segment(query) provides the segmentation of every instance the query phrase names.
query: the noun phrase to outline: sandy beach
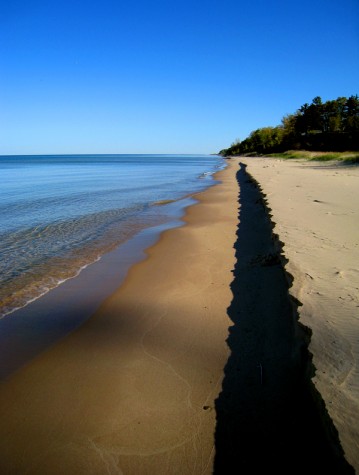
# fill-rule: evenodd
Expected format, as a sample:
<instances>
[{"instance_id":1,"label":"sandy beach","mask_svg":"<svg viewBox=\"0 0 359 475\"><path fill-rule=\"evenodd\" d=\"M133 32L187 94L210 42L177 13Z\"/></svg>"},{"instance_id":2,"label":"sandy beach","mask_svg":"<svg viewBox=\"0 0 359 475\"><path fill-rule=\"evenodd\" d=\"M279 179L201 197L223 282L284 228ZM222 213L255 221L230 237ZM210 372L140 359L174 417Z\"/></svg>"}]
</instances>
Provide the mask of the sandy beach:
<instances>
[{"instance_id":1,"label":"sandy beach","mask_svg":"<svg viewBox=\"0 0 359 475\"><path fill-rule=\"evenodd\" d=\"M4 382L0 391L1 423L0 432L0 473L5 474L16 473L51 474L158 473L211 473L214 454L214 432L216 417L214 402L221 388L223 369L228 356L227 337L229 321L226 311L231 301L230 285L234 263L234 244L238 218L238 186L234 170L230 168L220 174L221 184L198 196L201 203L189 208L185 220L189 225L164 233L157 244L148 250L148 258L132 268L123 286L105 302L92 318L79 329L39 356Z\"/></svg>"},{"instance_id":2,"label":"sandy beach","mask_svg":"<svg viewBox=\"0 0 359 475\"><path fill-rule=\"evenodd\" d=\"M220 183L196 196L198 203L187 209L184 226L163 232L157 243L146 250L147 258L131 268L124 282L84 324L6 378L0 386L0 474L5 475L83 475L123 474L127 475L256 473L273 468L278 473L359 473L358 399L358 252L358 167L316 166L308 162L235 158L215 177Z\"/></svg>"},{"instance_id":3,"label":"sandy beach","mask_svg":"<svg viewBox=\"0 0 359 475\"><path fill-rule=\"evenodd\" d=\"M332 162L285 161L276 159L249 158L240 160L247 165L247 171L259 183L274 224L274 231L283 243L283 257L288 261L284 266L293 279L290 293L299 303L299 321L312 331L308 350L312 356L313 386L322 398L322 410L328 414L336 429L347 460L359 474L359 278L359 167Z\"/></svg>"}]
</instances>

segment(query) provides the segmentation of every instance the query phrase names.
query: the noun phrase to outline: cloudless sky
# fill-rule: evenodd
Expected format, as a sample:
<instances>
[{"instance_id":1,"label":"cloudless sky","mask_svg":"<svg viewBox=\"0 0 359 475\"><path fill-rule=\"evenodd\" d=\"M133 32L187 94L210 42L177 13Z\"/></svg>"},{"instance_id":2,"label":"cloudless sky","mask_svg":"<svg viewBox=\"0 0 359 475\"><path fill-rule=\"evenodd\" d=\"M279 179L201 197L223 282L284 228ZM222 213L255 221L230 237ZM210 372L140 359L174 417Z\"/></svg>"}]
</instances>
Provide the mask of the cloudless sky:
<instances>
[{"instance_id":1,"label":"cloudless sky","mask_svg":"<svg viewBox=\"0 0 359 475\"><path fill-rule=\"evenodd\" d=\"M255 128L280 125L283 116L296 111L300 106L320 95L323 101L359 94L359 0L183 0L179 1L149 0L0 0L0 154L117 153L216 153L238 139L244 140Z\"/></svg>"}]
</instances>

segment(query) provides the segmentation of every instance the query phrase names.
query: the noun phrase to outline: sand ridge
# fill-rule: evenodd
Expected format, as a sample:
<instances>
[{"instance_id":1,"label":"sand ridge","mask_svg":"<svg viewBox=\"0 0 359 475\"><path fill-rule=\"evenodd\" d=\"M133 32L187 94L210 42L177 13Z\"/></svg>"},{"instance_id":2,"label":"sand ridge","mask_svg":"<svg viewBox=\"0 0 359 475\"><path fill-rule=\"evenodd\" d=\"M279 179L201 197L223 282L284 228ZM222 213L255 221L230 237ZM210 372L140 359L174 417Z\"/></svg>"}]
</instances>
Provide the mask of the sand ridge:
<instances>
[{"instance_id":1,"label":"sand ridge","mask_svg":"<svg viewBox=\"0 0 359 475\"><path fill-rule=\"evenodd\" d=\"M275 225L274 230L284 244L283 252L288 262L285 268L294 278L290 293L303 304L299 308L300 322L312 330L309 350L313 356L313 363L316 370L313 379L315 387L322 397L329 415L334 423L347 459L359 473L359 306L359 168L355 166L344 166L338 163L311 162L300 160L288 160L256 158L244 158L240 160L247 165L247 170L260 184L262 192L265 196Z\"/></svg>"}]
</instances>

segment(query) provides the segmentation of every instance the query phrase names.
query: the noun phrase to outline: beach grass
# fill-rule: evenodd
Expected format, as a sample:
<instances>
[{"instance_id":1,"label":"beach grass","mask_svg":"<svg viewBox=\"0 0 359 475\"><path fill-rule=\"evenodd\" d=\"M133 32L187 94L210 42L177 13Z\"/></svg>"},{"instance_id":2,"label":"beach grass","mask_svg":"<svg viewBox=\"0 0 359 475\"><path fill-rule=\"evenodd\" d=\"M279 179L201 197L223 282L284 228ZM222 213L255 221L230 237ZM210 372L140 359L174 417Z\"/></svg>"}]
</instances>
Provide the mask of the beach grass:
<instances>
[{"instance_id":1,"label":"beach grass","mask_svg":"<svg viewBox=\"0 0 359 475\"><path fill-rule=\"evenodd\" d=\"M285 152L279 153L267 154L263 156L269 157L273 157L287 159L305 159L313 161L340 161L349 164L359 163L359 152L352 151L344 152L322 152L318 151L296 150L290 150Z\"/></svg>"}]
</instances>

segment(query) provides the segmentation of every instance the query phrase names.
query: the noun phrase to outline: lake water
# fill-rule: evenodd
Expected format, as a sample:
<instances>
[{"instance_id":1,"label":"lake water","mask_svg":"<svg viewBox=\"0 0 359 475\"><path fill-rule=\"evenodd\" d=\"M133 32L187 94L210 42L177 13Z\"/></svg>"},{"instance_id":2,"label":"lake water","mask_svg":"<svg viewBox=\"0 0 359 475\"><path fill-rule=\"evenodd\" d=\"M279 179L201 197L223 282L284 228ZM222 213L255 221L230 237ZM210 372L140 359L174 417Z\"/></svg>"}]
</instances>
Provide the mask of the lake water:
<instances>
[{"instance_id":1,"label":"lake water","mask_svg":"<svg viewBox=\"0 0 359 475\"><path fill-rule=\"evenodd\" d=\"M145 229L171 222L179 208L186 205L185 197L191 196L214 184L213 174L226 165L220 156L203 155L52 155L48 156L0 156L0 316L7 315L31 302L66 280L75 276L83 269ZM173 207L173 201L179 204Z\"/></svg>"}]
</instances>

